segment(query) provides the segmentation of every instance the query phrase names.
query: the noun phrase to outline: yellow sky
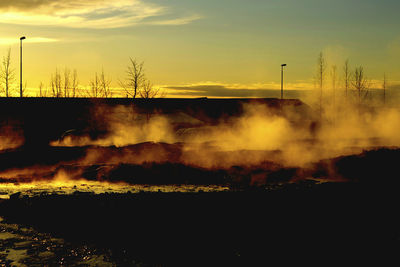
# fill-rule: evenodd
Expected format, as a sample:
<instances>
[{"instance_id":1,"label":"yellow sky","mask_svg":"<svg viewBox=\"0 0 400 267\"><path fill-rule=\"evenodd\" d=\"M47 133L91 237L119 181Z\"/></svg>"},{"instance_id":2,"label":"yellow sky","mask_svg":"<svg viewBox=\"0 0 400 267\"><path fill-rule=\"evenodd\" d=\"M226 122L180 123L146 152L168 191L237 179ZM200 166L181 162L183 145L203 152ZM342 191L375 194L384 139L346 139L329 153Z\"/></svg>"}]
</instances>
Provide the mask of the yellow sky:
<instances>
[{"instance_id":1,"label":"yellow sky","mask_svg":"<svg viewBox=\"0 0 400 267\"><path fill-rule=\"evenodd\" d=\"M355 0L348 1L306 0L302 1L288 0L277 1L205 0L201 1L193 0L119 0L115 1L93 0L37 0L7 0L0 3L0 55L5 55L10 46L12 63L17 75L15 88L19 82L19 36L27 36L23 43L24 59L23 76L28 88L36 89L41 81L48 86L52 74L57 68L62 71L66 68L77 70L81 87L85 88L93 77L103 69L115 89L119 86L119 81L125 79L125 71L131 57L145 62L146 75L155 85L167 88L172 87L182 95L183 89L188 93L206 88L204 92L239 89L280 89L280 65L286 62L285 77L285 89L312 89L317 56L320 51L324 51L329 67L337 64L340 77L343 62L348 58L352 67L363 65L369 78L378 86L385 72L394 86L400 81L400 35L397 30L400 25L396 11L400 6L399 2L392 0L377 1L369 0L361 1ZM222 97L228 94L220 93Z\"/></svg>"}]
</instances>

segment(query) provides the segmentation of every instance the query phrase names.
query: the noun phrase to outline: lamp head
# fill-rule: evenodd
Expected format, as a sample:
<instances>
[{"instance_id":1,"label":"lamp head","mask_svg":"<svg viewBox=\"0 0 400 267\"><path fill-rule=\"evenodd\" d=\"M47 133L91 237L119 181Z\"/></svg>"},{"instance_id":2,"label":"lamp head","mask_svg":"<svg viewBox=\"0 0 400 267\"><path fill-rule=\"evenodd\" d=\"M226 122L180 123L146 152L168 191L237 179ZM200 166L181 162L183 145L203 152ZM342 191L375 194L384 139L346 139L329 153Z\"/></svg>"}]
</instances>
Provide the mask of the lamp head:
<instances>
[{"instance_id":1,"label":"lamp head","mask_svg":"<svg viewBox=\"0 0 400 267\"><path fill-rule=\"evenodd\" d=\"M281 65L282 67L287 66L287 64L283 64Z\"/></svg>"},{"instance_id":2,"label":"lamp head","mask_svg":"<svg viewBox=\"0 0 400 267\"><path fill-rule=\"evenodd\" d=\"M19 39L22 40L26 39L26 37L24 36Z\"/></svg>"}]
</instances>

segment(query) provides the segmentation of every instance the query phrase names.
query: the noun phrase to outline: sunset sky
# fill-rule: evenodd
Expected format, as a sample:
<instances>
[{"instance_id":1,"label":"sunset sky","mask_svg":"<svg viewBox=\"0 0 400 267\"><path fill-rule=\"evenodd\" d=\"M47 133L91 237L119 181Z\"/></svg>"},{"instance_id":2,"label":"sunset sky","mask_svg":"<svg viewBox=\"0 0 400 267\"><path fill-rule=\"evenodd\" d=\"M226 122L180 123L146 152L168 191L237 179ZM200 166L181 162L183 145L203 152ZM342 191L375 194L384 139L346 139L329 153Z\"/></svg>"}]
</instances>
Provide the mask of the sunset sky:
<instances>
[{"instance_id":1,"label":"sunset sky","mask_svg":"<svg viewBox=\"0 0 400 267\"><path fill-rule=\"evenodd\" d=\"M49 84L50 77L57 67L62 70L66 67L77 70L81 86L86 86L95 73L103 70L112 79L113 87L118 87L118 80L123 80L130 56L145 62L146 75L154 84L168 89L168 96L253 96L252 90L280 89L280 64L286 63L285 87L289 89L312 89L317 56L320 51L324 52L329 64L336 64L341 72L343 62L349 57L351 66L363 65L369 78L377 83L386 71L392 85L396 87L400 78L400 21L399 16L400 4L398 0L234 0L88 0L1 0L0 5L0 56L5 55L9 46L12 50L12 63L19 76L19 36L26 36L24 43L24 80L29 88L38 87L39 83Z\"/></svg>"}]
</instances>

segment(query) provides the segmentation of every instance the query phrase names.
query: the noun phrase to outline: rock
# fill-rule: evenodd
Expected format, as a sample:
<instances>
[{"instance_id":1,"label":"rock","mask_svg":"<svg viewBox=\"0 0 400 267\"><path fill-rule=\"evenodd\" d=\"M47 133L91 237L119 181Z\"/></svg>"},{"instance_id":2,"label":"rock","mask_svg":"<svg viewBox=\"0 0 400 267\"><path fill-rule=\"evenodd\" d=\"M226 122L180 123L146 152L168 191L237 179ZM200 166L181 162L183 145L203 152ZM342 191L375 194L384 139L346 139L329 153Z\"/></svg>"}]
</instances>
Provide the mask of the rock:
<instances>
[{"instance_id":1,"label":"rock","mask_svg":"<svg viewBox=\"0 0 400 267\"><path fill-rule=\"evenodd\" d=\"M21 195L21 192L16 192L18 193L11 194L10 197L11 200L19 199Z\"/></svg>"}]
</instances>

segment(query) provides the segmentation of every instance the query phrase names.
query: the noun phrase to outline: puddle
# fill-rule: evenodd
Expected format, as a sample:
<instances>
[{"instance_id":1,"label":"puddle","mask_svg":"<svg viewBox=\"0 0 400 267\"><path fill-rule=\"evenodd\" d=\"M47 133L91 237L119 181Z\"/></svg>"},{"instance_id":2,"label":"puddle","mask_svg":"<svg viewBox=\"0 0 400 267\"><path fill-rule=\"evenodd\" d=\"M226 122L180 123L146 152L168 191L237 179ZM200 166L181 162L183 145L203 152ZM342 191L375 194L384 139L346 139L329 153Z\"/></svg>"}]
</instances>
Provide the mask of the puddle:
<instances>
[{"instance_id":1,"label":"puddle","mask_svg":"<svg viewBox=\"0 0 400 267\"><path fill-rule=\"evenodd\" d=\"M18 225L5 223L0 216L0 266L16 266L20 267L31 266L108 266L117 266L112 261L107 253L98 249L84 245L80 246L73 245L62 240L64 239L54 238L47 234L40 233L32 229L20 227Z\"/></svg>"}]
</instances>

